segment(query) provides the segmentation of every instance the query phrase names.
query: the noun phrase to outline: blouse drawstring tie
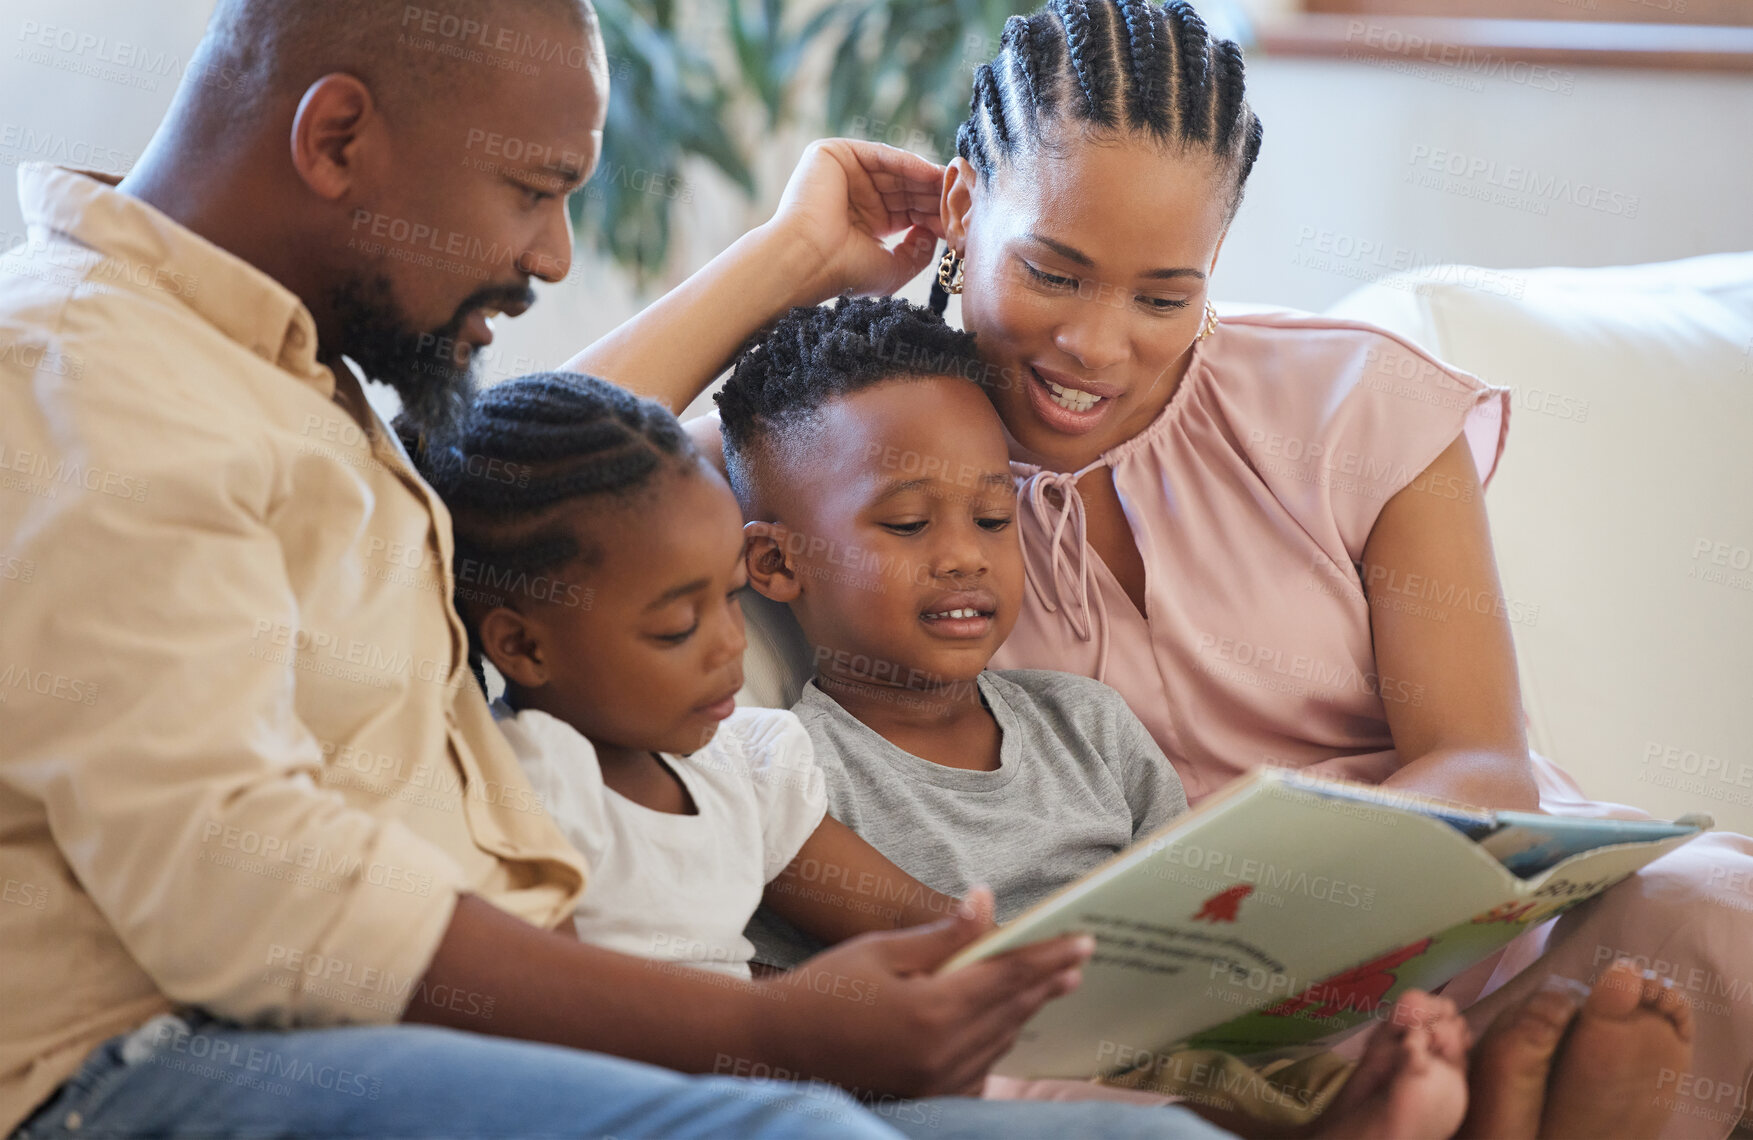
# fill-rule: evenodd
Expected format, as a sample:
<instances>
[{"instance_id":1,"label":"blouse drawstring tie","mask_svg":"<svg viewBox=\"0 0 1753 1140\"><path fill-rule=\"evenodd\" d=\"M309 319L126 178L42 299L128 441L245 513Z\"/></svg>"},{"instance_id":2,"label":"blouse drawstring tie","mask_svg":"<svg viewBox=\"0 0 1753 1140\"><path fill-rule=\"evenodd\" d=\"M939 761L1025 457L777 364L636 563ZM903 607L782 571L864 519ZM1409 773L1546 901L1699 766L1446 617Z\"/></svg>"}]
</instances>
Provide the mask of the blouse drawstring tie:
<instances>
[{"instance_id":1,"label":"blouse drawstring tie","mask_svg":"<svg viewBox=\"0 0 1753 1140\"><path fill-rule=\"evenodd\" d=\"M1096 680L1105 681L1109 644L1106 604L1100 589L1091 590L1085 509L1075 485L1081 476L1105 464L1103 458L1073 473L1036 470L1025 477L1019 489L1019 501L1048 540L1045 544L1023 541L1027 582L1046 613L1064 612L1072 631L1083 641L1097 640ZM1060 502L1055 506L1048 494L1057 489ZM1068 528L1071 550L1066 544ZM1075 582L1075 593L1067 590Z\"/></svg>"}]
</instances>

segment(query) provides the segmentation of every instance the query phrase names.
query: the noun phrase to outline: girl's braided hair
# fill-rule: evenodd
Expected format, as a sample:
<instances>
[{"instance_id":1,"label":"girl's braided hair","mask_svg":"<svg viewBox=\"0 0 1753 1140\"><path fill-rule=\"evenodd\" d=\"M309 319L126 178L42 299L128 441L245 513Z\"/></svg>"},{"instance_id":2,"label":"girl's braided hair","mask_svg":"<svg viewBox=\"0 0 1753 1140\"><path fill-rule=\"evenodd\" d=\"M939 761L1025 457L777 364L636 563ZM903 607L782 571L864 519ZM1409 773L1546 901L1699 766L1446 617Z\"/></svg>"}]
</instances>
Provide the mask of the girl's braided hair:
<instances>
[{"instance_id":1,"label":"girl's braided hair","mask_svg":"<svg viewBox=\"0 0 1753 1140\"><path fill-rule=\"evenodd\" d=\"M421 473L445 502L454 520L457 607L467 617L532 592L554 596L532 582L572 566L598 565L604 552L581 532L572 513L582 502L621 503L650 485L662 470L691 470L697 454L678 421L664 406L594 377L576 373L539 373L496 384L480 393L445 447L429 447L418 457ZM474 621L464 621L469 627L471 664L480 678L481 647Z\"/></svg>"}]
</instances>

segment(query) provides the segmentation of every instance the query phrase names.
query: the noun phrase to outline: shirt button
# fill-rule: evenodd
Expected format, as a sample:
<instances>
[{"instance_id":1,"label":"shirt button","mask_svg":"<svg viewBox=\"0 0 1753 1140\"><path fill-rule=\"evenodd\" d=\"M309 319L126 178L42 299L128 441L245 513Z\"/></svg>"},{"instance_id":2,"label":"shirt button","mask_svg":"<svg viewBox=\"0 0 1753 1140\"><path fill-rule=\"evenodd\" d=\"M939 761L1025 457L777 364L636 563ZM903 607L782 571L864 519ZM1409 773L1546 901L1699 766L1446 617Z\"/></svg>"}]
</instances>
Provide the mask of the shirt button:
<instances>
[{"instance_id":1,"label":"shirt button","mask_svg":"<svg viewBox=\"0 0 1753 1140\"><path fill-rule=\"evenodd\" d=\"M75 1111L69 1113L64 1121L64 1126L70 1130L77 1130L83 1125L83 1119L81 1113Z\"/></svg>"}]
</instances>

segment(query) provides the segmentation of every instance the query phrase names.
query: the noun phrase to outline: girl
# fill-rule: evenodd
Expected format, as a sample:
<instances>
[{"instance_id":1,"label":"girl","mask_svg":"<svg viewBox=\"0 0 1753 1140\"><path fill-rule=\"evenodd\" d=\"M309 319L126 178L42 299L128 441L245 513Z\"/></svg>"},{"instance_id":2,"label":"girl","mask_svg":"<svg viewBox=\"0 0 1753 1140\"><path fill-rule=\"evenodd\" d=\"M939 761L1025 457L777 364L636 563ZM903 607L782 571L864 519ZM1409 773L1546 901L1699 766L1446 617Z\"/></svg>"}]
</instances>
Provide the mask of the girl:
<instances>
[{"instance_id":1,"label":"girl","mask_svg":"<svg viewBox=\"0 0 1753 1140\"><path fill-rule=\"evenodd\" d=\"M426 454L423 470L453 514L457 595L476 668L489 659L507 682L495 711L539 797L592 869L574 920L578 937L628 954L695 964L747 978L753 949L742 930L761 901L829 943L866 931L929 923L957 910L957 901L920 885L825 812L825 794L807 736L790 712L735 707L745 643L737 594L746 587L740 514L724 479L702 461L674 418L660 407L592 377L547 373L498 384L475 400L455 446Z\"/></svg>"},{"instance_id":2,"label":"girl","mask_svg":"<svg viewBox=\"0 0 1753 1140\"><path fill-rule=\"evenodd\" d=\"M1005 422L1023 486L1022 535L1029 566L1028 604L995 665L1076 669L1119 688L1177 769L1194 801L1256 764L1310 767L1487 806L1607 813L1526 746L1513 651L1481 496L1505 440L1504 394L1367 325L1284 313L1219 321L1205 290L1263 137L1246 99L1239 48L1210 38L1190 5L1139 0L1060 0L1007 26L998 57L978 71L956 158L941 175L935 218L920 204L929 175L907 175L859 217L870 234L924 226L948 243L939 276L989 363L987 392ZM1660 960L1706 993L1726 993L1753 968L1753 911L1725 887L1749 879L1753 841L1715 834L1693 842L1450 985L1464 1004L1498 990L1472 1012L1481 1023L1555 974L1586 976L1621 953ZM810 283L844 258L812 240L794 253L796 272L734 250L578 360L682 406L706 385L740 341L783 310L748 311L791 279ZM1753 1068L1753 1004L1709 1001L1698 1007L1698 1087L1743 1089ZM1710 1101L1687 1102L1666 1121L1663 1137L1723 1137L1733 1125ZM840 153L831 143L813 154L787 195L826 194ZM678 351L662 331L680 322L701 331ZM874 271L858 286L884 290L890 279Z\"/></svg>"}]
</instances>

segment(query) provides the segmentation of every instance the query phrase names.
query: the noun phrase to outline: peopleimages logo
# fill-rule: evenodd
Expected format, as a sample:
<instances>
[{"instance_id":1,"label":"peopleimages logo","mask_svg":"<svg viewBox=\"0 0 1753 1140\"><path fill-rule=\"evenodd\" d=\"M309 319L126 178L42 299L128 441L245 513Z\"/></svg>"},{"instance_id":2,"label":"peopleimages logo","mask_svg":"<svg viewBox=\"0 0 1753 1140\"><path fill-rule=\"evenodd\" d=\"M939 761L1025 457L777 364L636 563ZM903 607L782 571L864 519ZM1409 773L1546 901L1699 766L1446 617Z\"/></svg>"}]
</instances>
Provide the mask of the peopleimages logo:
<instances>
[{"instance_id":1,"label":"peopleimages logo","mask_svg":"<svg viewBox=\"0 0 1753 1140\"><path fill-rule=\"evenodd\" d=\"M21 161L38 160L116 175L126 174L136 161L133 154L24 124L6 122L0 124L0 163L14 165Z\"/></svg>"},{"instance_id":2,"label":"peopleimages logo","mask_svg":"<svg viewBox=\"0 0 1753 1140\"><path fill-rule=\"evenodd\" d=\"M1490 78L1568 96L1575 90L1575 74L1454 44L1447 44L1389 26L1354 20L1349 22L1346 37L1347 44L1360 44L1370 50L1451 70L1457 75L1473 79ZM1358 58L1357 49L1347 49L1347 58ZM1472 90L1481 90L1480 86L1470 85Z\"/></svg>"},{"instance_id":3,"label":"peopleimages logo","mask_svg":"<svg viewBox=\"0 0 1753 1140\"><path fill-rule=\"evenodd\" d=\"M1753 547L1702 537L1695 541L1692 551L1692 559L1687 572L1687 577L1745 590L1753 590Z\"/></svg>"},{"instance_id":4,"label":"peopleimages logo","mask_svg":"<svg viewBox=\"0 0 1753 1140\"><path fill-rule=\"evenodd\" d=\"M1542 207L1530 211L1545 214L1545 203L1562 203L1628 219L1636 218L1640 203L1639 196L1521 166L1438 147L1415 144L1409 158L1408 177L1421 186L1453 192L1519 208Z\"/></svg>"},{"instance_id":5,"label":"peopleimages logo","mask_svg":"<svg viewBox=\"0 0 1753 1140\"><path fill-rule=\"evenodd\" d=\"M420 5L404 5L400 41L403 46L438 49L441 53L472 61L505 64L487 53L495 53L517 62L532 60L538 63L557 63L576 70L588 67L591 61L591 47L587 42L539 37L517 27L495 24ZM533 75L535 70L527 64L517 69ZM413 38L422 35L429 38L423 41Z\"/></svg>"},{"instance_id":6,"label":"peopleimages logo","mask_svg":"<svg viewBox=\"0 0 1753 1140\"><path fill-rule=\"evenodd\" d=\"M1516 299L1521 298L1526 288L1525 278L1503 271L1457 263L1378 240L1312 225L1301 225L1298 232L1291 264L1368 282L1381 282L1395 288L1419 290L1437 286L1456 286ZM1389 274L1407 276L1408 280L1398 280Z\"/></svg>"},{"instance_id":7,"label":"peopleimages logo","mask_svg":"<svg viewBox=\"0 0 1753 1140\"><path fill-rule=\"evenodd\" d=\"M204 66L171 53L77 28L25 19L20 25L14 59L156 93L162 80L178 81L187 73L204 86L241 92L250 85L251 75L237 68Z\"/></svg>"}]
</instances>

